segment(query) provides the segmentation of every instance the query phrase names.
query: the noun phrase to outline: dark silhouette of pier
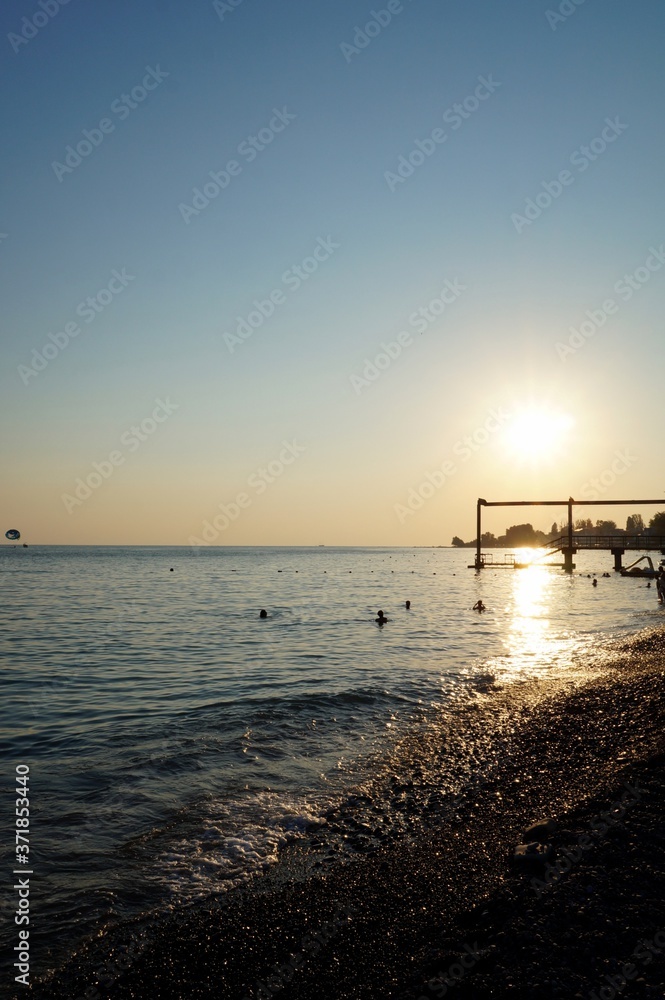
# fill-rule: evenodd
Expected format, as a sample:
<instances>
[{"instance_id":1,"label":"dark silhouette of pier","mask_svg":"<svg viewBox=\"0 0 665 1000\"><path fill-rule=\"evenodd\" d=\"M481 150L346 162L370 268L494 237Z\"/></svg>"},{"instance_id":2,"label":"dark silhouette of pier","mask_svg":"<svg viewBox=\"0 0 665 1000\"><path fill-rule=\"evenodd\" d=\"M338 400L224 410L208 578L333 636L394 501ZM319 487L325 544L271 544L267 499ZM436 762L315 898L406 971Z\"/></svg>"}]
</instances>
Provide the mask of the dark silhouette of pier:
<instances>
[{"instance_id":1,"label":"dark silhouette of pier","mask_svg":"<svg viewBox=\"0 0 665 1000\"><path fill-rule=\"evenodd\" d=\"M665 506L665 499L627 500L575 500L571 496L567 500L533 501L488 501L482 498L477 499L477 530L475 563L469 567L479 571L487 566L498 567L502 566L515 567L520 565L514 557L504 557L503 561L494 561L493 555L484 555L481 551L482 523L482 507L566 506L568 510L568 533L533 549L538 553L536 560L558 552L562 553L564 562L560 564L565 571L571 573L575 567L573 557L580 550L607 550L614 556L614 570L620 572L622 568L622 556L627 551L649 551L658 550L665 556L665 536L647 534L575 535L573 524L573 508L577 506L619 506L624 505L637 506L654 504Z\"/></svg>"}]
</instances>

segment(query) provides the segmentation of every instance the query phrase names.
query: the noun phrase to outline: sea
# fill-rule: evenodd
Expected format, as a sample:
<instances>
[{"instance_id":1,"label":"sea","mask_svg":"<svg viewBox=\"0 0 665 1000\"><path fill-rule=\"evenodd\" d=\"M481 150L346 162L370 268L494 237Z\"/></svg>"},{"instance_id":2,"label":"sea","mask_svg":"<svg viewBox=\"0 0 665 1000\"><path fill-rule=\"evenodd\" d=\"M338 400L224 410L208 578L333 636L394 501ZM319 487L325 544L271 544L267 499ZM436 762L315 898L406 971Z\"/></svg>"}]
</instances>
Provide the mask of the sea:
<instances>
[{"instance_id":1,"label":"sea","mask_svg":"<svg viewBox=\"0 0 665 1000\"><path fill-rule=\"evenodd\" d=\"M11 966L16 942L14 872L29 871L31 975L37 978L58 967L89 938L129 920L162 913L245 887L276 863L281 850L324 829L331 815L391 772L405 740L432 738L443 715L489 687L564 676L575 679L603 645L663 622L654 586L613 573L610 553L579 553L573 576L551 567L470 570L474 550L443 548L75 547L6 545L0 549L2 686L0 737L3 764L0 860L5 885L0 897L2 963ZM20 824L30 868L16 859L14 782L18 773L29 798L29 827ZM374 622L379 608L389 619L382 627ZM488 608L482 615L471 609L480 598Z\"/></svg>"}]
</instances>

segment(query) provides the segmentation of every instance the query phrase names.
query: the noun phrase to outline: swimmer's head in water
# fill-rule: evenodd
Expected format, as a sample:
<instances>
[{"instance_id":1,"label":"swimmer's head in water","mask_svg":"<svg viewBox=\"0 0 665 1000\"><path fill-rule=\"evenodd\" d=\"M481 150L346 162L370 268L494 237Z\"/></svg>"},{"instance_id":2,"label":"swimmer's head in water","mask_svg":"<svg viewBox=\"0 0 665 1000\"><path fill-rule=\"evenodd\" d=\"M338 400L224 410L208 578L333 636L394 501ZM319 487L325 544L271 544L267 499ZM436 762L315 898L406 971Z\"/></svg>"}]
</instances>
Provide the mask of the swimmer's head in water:
<instances>
[{"instance_id":1,"label":"swimmer's head in water","mask_svg":"<svg viewBox=\"0 0 665 1000\"><path fill-rule=\"evenodd\" d=\"M264 608L260 612L260 618L263 619L267 618L268 617L267 612Z\"/></svg>"},{"instance_id":2,"label":"swimmer's head in water","mask_svg":"<svg viewBox=\"0 0 665 1000\"><path fill-rule=\"evenodd\" d=\"M405 602L406 609L410 609L411 605L410 599Z\"/></svg>"}]
</instances>

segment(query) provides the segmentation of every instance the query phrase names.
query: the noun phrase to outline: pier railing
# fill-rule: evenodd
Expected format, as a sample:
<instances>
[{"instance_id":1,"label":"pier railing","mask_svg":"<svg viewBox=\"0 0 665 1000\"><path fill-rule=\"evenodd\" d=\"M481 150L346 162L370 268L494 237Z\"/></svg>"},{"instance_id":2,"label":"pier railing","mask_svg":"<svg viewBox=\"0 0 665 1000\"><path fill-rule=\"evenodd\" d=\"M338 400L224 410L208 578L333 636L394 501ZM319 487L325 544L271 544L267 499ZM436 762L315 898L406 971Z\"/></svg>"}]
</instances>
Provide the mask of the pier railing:
<instances>
[{"instance_id":1,"label":"pier railing","mask_svg":"<svg viewBox=\"0 0 665 1000\"><path fill-rule=\"evenodd\" d=\"M572 534L572 547L579 550L584 549L599 549L612 551L616 549L649 551L656 550L665 551L665 536L616 534L606 535L582 535ZM545 553L560 551L569 548L570 543L567 534L537 547Z\"/></svg>"}]
</instances>

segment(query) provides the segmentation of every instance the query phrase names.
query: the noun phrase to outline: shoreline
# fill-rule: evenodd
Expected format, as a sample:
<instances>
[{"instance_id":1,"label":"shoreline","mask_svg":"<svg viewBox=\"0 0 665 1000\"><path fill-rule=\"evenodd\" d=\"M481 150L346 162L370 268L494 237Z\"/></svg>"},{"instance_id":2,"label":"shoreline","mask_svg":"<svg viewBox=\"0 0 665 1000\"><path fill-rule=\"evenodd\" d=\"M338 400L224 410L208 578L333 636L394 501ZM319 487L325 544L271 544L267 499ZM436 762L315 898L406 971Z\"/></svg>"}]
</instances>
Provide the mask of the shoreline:
<instances>
[{"instance_id":1,"label":"shoreline","mask_svg":"<svg viewBox=\"0 0 665 1000\"><path fill-rule=\"evenodd\" d=\"M327 830L316 831L308 848L300 843L283 851L280 862L245 888L186 910L150 928L140 924L88 944L50 981L32 989L36 997L144 997L331 998L423 998L583 997L609 986L605 976L623 976L614 955L639 970L629 983L631 997L665 997L665 959L639 962L634 950L665 928L662 822L658 810L665 800L663 709L665 690L665 632L652 630L614 644L614 654L593 665L591 678L515 684L477 696L440 724L437 749L406 741L386 789L394 809L411 822L379 839L356 829L350 851L333 850ZM556 820L555 861L571 869L544 882L544 872L522 872L511 865L511 855L525 827L544 816ZM342 842L359 822L351 808L335 831ZM607 924L618 892L625 916ZM359 802L363 818L386 803ZM456 789L454 772L471 774ZM437 782L430 764L447 769ZM589 846L580 848L580 838L593 835Z\"/></svg>"}]
</instances>

